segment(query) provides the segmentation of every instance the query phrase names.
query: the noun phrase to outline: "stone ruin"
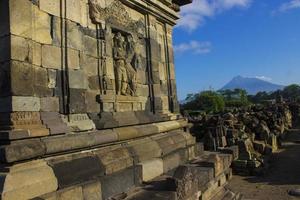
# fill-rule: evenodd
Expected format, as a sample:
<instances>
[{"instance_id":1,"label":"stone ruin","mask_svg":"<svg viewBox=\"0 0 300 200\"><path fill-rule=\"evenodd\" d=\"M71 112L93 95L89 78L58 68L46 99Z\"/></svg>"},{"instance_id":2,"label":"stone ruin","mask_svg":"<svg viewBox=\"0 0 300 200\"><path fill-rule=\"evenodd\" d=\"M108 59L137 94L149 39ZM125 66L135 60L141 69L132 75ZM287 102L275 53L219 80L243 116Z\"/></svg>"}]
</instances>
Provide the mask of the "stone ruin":
<instances>
[{"instance_id":1,"label":"stone ruin","mask_svg":"<svg viewBox=\"0 0 300 200\"><path fill-rule=\"evenodd\" d=\"M204 149L212 151L223 151L224 148L233 147L238 147L239 155L237 160L233 161L232 165L234 172L247 175L260 174L265 172L269 165L268 161L271 154L277 150L287 131L296 125L299 118L299 104L295 103L296 102L290 103L279 101L274 104L264 105L253 105L247 108L237 109L214 115L210 115L202 114L194 116L189 116L189 121L194 124L190 131L197 137L197 141L202 141L204 144Z\"/></svg>"},{"instance_id":2,"label":"stone ruin","mask_svg":"<svg viewBox=\"0 0 300 200\"><path fill-rule=\"evenodd\" d=\"M178 113L179 109L176 92L172 43L172 29L179 17L178 12L180 7L191 2L191 0L0 0L0 126L1 200L45 199L76 200L126 199L192 199L237 199L238 196L224 187L231 174L230 164L237 156L236 148L224 148L224 153L208 152L203 150L203 144L197 142L189 132L189 123Z\"/></svg>"}]
</instances>

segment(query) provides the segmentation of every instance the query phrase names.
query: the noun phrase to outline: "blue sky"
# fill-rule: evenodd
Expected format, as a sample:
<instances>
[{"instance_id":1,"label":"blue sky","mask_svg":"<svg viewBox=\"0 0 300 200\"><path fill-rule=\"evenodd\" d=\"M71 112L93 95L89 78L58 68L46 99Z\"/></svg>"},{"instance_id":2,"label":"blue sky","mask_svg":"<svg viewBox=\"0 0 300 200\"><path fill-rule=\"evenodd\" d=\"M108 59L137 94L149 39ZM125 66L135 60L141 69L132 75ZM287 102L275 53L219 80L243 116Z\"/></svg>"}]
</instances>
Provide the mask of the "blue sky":
<instances>
[{"instance_id":1,"label":"blue sky","mask_svg":"<svg viewBox=\"0 0 300 200\"><path fill-rule=\"evenodd\" d=\"M293 83L300 83L300 0L195 0L192 4L182 8L181 13L182 18L178 23L174 30L174 42L176 74L178 93L180 100L185 98L187 93L192 93L207 89L219 89L235 76L240 75L247 77L256 77L276 83L286 85Z\"/></svg>"}]
</instances>

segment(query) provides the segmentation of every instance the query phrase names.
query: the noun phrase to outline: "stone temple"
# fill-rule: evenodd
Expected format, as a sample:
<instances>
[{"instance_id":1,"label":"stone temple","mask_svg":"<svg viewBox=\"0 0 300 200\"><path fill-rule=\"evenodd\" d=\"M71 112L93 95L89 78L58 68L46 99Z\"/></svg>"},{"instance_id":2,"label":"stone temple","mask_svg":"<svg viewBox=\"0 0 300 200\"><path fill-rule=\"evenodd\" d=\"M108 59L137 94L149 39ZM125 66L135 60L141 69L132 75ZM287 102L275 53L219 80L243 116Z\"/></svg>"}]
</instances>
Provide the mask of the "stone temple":
<instances>
[{"instance_id":1,"label":"stone temple","mask_svg":"<svg viewBox=\"0 0 300 200\"><path fill-rule=\"evenodd\" d=\"M172 29L179 17L180 6L191 3L191 0L0 0L0 123L1 199L6 200L40 199L79 200L125 199L210 199L215 192L220 190L231 175L229 166L236 153L235 149L227 149L223 154L203 152L203 145L190 135L188 122L179 115L179 106L177 101L172 42Z\"/></svg>"}]
</instances>

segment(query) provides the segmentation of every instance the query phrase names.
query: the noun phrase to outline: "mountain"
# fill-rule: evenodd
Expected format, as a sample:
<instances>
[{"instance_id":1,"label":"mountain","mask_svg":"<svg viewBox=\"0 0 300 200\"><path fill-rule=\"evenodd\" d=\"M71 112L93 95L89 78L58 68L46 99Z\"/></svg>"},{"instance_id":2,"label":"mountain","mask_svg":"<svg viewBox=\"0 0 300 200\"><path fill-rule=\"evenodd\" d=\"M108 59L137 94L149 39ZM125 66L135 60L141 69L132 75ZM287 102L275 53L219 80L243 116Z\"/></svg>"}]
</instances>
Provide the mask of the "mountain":
<instances>
[{"instance_id":1,"label":"mountain","mask_svg":"<svg viewBox=\"0 0 300 200\"><path fill-rule=\"evenodd\" d=\"M236 77L235 77L220 90L232 89L230 90L232 90L237 88L246 90L248 93L249 94L255 94L258 92L263 91L270 92L275 91L281 89L283 89L285 86L280 85L271 83L267 81L262 80L257 78L251 78L239 76L238 76Z\"/></svg>"}]
</instances>

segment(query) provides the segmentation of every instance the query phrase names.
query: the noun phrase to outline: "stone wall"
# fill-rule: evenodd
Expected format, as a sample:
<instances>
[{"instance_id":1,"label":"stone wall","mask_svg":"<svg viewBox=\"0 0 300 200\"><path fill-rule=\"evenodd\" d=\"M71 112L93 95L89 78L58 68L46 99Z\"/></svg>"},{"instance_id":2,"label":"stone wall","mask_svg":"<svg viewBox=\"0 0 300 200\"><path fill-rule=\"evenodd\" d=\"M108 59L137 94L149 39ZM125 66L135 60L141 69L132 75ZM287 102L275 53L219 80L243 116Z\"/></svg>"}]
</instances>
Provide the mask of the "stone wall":
<instances>
[{"instance_id":1,"label":"stone wall","mask_svg":"<svg viewBox=\"0 0 300 200\"><path fill-rule=\"evenodd\" d=\"M92 120L89 126L78 130L83 130L108 128L142 123L137 118L149 118L147 122L154 122L150 115L156 114L156 120L163 121L166 114L178 112L174 71L174 65L172 43L172 27L178 18L177 11L171 1L141 1L97 0L40 0L36 1L24 0L3 0L1 4L1 19L0 42L1 47L0 60L0 113L25 112L28 120L22 130L34 129L33 126L42 126L34 119L38 112L56 112L68 117L67 122ZM20 127L12 127L16 129Z\"/></svg>"},{"instance_id":2,"label":"stone wall","mask_svg":"<svg viewBox=\"0 0 300 200\"><path fill-rule=\"evenodd\" d=\"M184 188L191 189L184 199L196 196L214 186L213 191L221 187L218 183L226 174L230 174L229 165L232 155L223 156L225 162L212 158L203 152L203 145L196 142L189 132L189 125L186 119L178 114L172 43L172 29L178 18L179 7L191 1L153 0L1 0L0 5L0 145L0 192L2 200L49 199L67 200L71 199L88 200L112 199L139 198L140 192L137 196L130 192L139 188L143 188L155 178L169 174L173 184L179 184L171 191L174 198L180 197ZM202 175L210 173L195 190L178 175L172 176L176 168L189 162L193 164L192 170L197 179L202 179ZM217 170L219 174L210 174ZM199 171L198 167L205 167Z\"/></svg>"}]
</instances>

